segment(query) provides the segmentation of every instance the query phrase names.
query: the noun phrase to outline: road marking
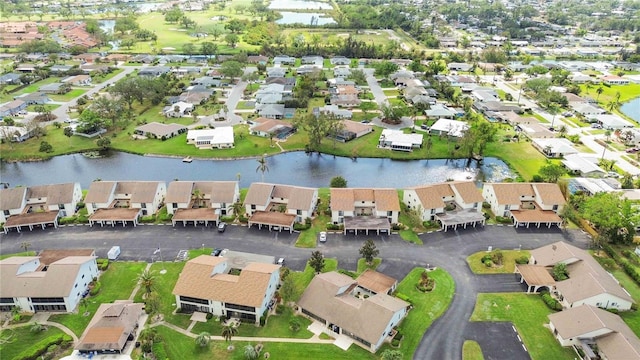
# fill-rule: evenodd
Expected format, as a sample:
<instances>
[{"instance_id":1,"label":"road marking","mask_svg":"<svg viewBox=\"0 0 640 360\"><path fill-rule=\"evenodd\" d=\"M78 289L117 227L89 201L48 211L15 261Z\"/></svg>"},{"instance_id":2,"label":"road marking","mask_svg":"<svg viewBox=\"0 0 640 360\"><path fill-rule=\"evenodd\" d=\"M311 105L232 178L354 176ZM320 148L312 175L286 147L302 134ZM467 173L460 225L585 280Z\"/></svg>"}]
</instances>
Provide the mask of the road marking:
<instances>
[{"instance_id":1,"label":"road marking","mask_svg":"<svg viewBox=\"0 0 640 360\"><path fill-rule=\"evenodd\" d=\"M512 325L512 327L513 331L517 333L517 331L515 327L515 326Z\"/></svg>"},{"instance_id":2,"label":"road marking","mask_svg":"<svg viewBox=\"0 0 640 360\"><path fill-rule=\"evenodd\" d=\"M529 352L528 351L524 344L521 344L525 352Z\"/></svg>"}]
</instances>

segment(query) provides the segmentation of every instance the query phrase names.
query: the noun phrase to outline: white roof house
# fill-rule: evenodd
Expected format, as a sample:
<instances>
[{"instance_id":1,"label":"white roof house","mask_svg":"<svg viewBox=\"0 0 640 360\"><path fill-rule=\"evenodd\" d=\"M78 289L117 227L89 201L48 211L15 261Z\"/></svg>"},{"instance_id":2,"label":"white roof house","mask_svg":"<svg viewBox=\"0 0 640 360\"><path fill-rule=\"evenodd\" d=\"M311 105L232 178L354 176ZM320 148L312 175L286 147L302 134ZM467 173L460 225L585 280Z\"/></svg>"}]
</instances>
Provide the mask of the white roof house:
<instances>
[{"instance_id":1,"label":"white roof house","mask_svg":"<svg viewBox=\"0 0 640 360\"><path fill-rule=\"evenodd\" d=\"M604 129L616 130L614 129L632 128L635 126L630 122L617 115L613 114L604 114L593 117L603 126Z\"/></svg>"},{"instance_id":2,"label":"white roof house","mask_svg":"<svg viewBox=\"0 0 640 360\"><path fill-rule=\"evenodd\" d=\"M379 147L388 148L392 150L407 151L412 151L413 148L419 148L422 146L423 136L422 134L404 134L401 130L383 129L381 135L379 139Z\"/></svg>"},{"instance_id":3,"label":"white roof house","mask_svg":"<svg viewBox=\"0 0 640 360\"><path fill-rule=\"evenodd\" d=\"M430 133L433 134L440 135L445 134L450 136L459 137L463 137L464 133L469 127L469 125L462 121L444 119L440 119L430 127Z\"/></svg>"},{"instance_id":4,"label":"white roof house","mask_svg":"<svg viewBox=\"0 0 640 360\"><path fill-rule=\"evenodd\" d=\"M586 156L582 154L570 154L565 156L564 155L564 160L562 160L563 165L573 174L578 174L582 176L599 177L605 176L606 172L597 165L598 161L597 157L592 157Z\"/></svg>"},{"instance_id":5,"label":"white roof house","mask_svg":"<svg viewBox=\"0 0 640 360\"><path fill-rule=\"evenodd\" d=\"M230 148L234 147L234 135L233 128L229 126L230 127L220 127L212 129L193 130L189 130L187 134L187 143L197 145L195 146L202 149L205 148Z\"/></svg>"},{"instance_id":6,"label":"white roof house","mask_svg":"<svg viewBox=\"0 0 640 360\"><path fill-rule=\"evenodd\" d=\"M425 111L426 116L429 118L451 118L455 116L455 113L449 109L444 105L440 104L434 104L430 109Z\"/></svg>"},{"instance_id":7,"label":"white roof house","mask_svg":"<svg viewBox=\"0 0 640 360\"><path fill-rule=\"evenodd\" d=\"M532 145L544 154L549 157L564 157L571 154L577 154L578 150L574 148L572 143L568 140L563 138L536 138L532 140Z\"/></svg>"}]
</instances>

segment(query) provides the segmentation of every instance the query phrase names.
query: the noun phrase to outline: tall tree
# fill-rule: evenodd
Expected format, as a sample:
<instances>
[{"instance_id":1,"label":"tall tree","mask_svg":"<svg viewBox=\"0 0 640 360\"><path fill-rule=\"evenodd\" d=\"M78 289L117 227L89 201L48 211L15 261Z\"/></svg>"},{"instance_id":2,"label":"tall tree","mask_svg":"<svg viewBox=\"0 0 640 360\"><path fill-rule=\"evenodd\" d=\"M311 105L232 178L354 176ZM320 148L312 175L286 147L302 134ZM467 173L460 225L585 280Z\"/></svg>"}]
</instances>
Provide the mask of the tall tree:
<instances>
[{"instance_id":1,"label":"tall tree","mask_svg":"<svg viewBox=\"0 0 640 360\"><path fill-rule=\"evenodd\" d=\"M237 61L232 60L226 61L222 63L220 71L224 76L230 78L232 82L238 77L242 76L243 70L242 64Z\"/></svg>"},{"instance_id":2,"label":"tall tree","mask_svg":"<svg viewBox=\"0 0 640 360\"><path fill-rule=\"evenodd\" d=\"M622 197L620 193L602 192L594 195L586 199L580 207L583 217L595 225L596 229L603 238L614 243L631 243L635 230L635 224L640 223L640 213L635 210L629 200Z\"/></svg>"},{"instance_id":3,"label":"tall tree","mask_svg":"<svg viewBox=\"0 0 640 360\"><path fill-rule=\"evenodd\" d=\"M333 188L346 188L347 186L347 181L344 177L340 176L334 176L330 181L330 187Z\"/></svg>"},{"instance_id":4,"label":"tall tree","mask_svg":"<svg viewBox=\"0 0 640 360\"><path fill-rule=\"evenodd\" d=\"M266 158L266 154L262 156L257 160L259 164L257 168L256 167L256 172L261 172L261 181L264 182L264 174L269 171L269 167L268 167Z\"/></svg>"},{"instance_id":5,"label":"tall tree","mask_svg":"<svg viewBox=\"0 0 640 360\"><path fill-rule=\"evenodd\" d=\"M380 253L372 239L367 239L359 251L360 255L364 258L367 263L367 264L371 265L373 262L376 256Z\"/></svg>"},{"instance_id":6,"label":"tall tree","mask_svg":"<svg viewBox=\"0 0 640 360\"><path fill-rule=\"evenodd\" d=\"M318 151L323 138L328 134L330 127L330 120L326 115L320 114L317 118L313 113L309 112L306 114L301 116L294 120L293 124L308 132L309 141L307 147L311 151Z\"/></svg>"},{"instance_id":7,"label":"tall tree","mask_svg":"<svg viewBox=\"0 0 640 360\"><path fill-rule=\"evenodd\" d=\"M323 270L325 262L324 257L324 255L319 251L313 251L311 255L311 257L308 261L309 266L314 269L315 273L318 274Z\"/></svg>"},{"instance_id":8,"label":"tall tree","mask_svg":"<svg viewBox=\"0 0 640 360\"><path fill-rule=\"evenodd\" d=\"M223 327L221 334L225 339L227 342L231 342L233 336L237 335L238 331L237 327L232 324L228 324Z\"/></svg>"},{"instance_id":9,"label":"tall tree","mask_svg":"<svg viewBox=\"0 0 640 360\"><path fill-rule=\"evenodd\" d=\"M552 183L556 183L559 179L559 178L563 176L567 173L566 169L562 166L557 164L552 163L548 163L539 169L539 173L546 182Z\"/></svg>"},{"instance_id":10,"label":"tall tree","mask_svg":"<svg viewBox=\"0 0 640 360\"><path fill-rule=\"evenodd\" d=\"M138 277L137 281L139 285L143 288L145 297L153 292L156 287L156 280L157 280L155 271L144 270Z\"/></svg>"}]
</instances>

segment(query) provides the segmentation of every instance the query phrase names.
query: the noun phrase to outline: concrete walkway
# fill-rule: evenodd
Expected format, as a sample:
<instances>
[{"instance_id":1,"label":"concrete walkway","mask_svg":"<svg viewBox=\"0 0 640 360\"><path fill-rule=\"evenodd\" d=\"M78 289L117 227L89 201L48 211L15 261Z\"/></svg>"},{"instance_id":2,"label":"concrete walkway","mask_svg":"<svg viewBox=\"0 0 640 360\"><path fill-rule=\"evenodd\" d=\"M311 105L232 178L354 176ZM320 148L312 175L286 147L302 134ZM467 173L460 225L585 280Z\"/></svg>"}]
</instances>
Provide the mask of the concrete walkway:
<instances>
[{"instance_id":1,"label":"concrete walkway","mask_svg":"<svg viewBox=\"0 0 640 360\"><path fill-rule=\"evenodd\" d=\"M3 324L2 329L10 329L33 325L34 323L38 323L42 325L55 327L61 330L68 335L72 337L75 346L79 340L75 333L65 326L61 324L54 322L47 321L51 313L45 312L38 312L33 315L31 319L27 322L18 324L6 325L6 322Z\"/></svg>"}]
</instances>

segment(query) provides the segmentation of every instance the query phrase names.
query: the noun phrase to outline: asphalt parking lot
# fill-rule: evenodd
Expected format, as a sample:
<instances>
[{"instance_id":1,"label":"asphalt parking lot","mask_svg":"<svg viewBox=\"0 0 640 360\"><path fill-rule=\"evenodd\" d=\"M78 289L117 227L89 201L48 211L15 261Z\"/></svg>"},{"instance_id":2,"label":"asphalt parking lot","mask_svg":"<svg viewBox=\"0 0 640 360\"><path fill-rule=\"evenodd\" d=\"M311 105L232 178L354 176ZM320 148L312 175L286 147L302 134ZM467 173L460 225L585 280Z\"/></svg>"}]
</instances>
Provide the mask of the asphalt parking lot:
<instances>
[{"instance_id":1,"label":"asphalt parking lot","mask_svg":"<svg viewBox=\"0 0 640 360\"><path fill-rule=\"evenodd\" d=\"M205 247L216 247L286 258L287 266L295 270L302 270L313 250L321 250L326 257L337 258L341 269L355 270L360 248L366 239L374 239L383 261L378 270L397 279L401 279L414 267L430 265L445 268L456 281L456 292L449 308L427 331L414 355L415 359L459 360L462 356L462 344L465 339L475 339L481 344L486 359L529 359L512 329L502 329L499 323L472 323L468 321L473 310L477 292L521 291L522 287L511 274L480 276L471 273L465 260L468 255L489 247L507 249L530 249L561 240L567 241L576 246L584 248L588 245L588 237L580 231L562 231L558 229L516 229L512 227L492 226L458 231L438 232L420 235L425 245L417 245L405 242L398 235L347 235L329 233L326 242L313 249L295 248L297 233L277 232L230 225L224 233L218 233L215 228L195 227L172 227L168 225L143 225L136 227L110 227L68 226L57 229L38 230L0 235L0 254L20 252L22 242L29 242L32 250L37 251L48 248L95 248L97 256L106 257L107 251L114 245L120 246L122 251L120 260L151 261L166 260L173 261L180 251ZM158 248L162 250L154 254Z\"/></svg>"}]
</instances>

